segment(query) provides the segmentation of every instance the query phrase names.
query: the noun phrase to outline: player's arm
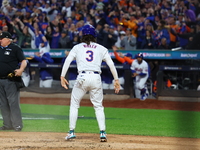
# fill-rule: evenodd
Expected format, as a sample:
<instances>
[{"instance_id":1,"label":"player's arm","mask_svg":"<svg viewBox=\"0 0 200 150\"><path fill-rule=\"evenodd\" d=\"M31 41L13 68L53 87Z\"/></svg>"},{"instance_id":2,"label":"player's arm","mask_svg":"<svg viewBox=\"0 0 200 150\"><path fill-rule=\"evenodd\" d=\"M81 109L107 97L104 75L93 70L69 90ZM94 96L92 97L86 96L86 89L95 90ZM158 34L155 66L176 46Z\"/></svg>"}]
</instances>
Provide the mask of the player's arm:
<instances>
[{"instance_id":1,"label":"player's arm","mask_svg":"<svg viewBox=\"0 0 200 150\"><path fill-rule=\"evenodd\" d=\"M135 77L139 74L136 73L134 61L133 61L130 68L132 73L132 77Z\"/></svg>"},{"instance_id":2,"label":"player's arm","mask_svg":"<svg viewBox=\"0 0 200 150\"><path fill-rule=\"evenodd\" d=\"M73 55L71 55L69 54L67 58L66 58L63 66L62 69L60 78L61 82L61 86L65 88L66 89L68 89L67 85L69 84L67 80L65 78L67 72L69 68L70 64L73 60L74 59Z\"/></svg>"},{"instance_id":3,"label":"player's arm","mask_svg":"<svg viewBox=\"0 0 200 150\"><path fill-rule=\"evenodd\" d=\"M120 57L117 52L118 48L116 46L112 46L112 48L114 52L115 57L119 62L124 63L125 62L124 58Z\"/></svg>"},{"instance_id":4,"label":"player's arm","mask_svg":"<svg viewBox=\"0 0 200 150\"><path fill-rule=\"evenodd\" d=\"M129 63L127 64L133 64L131 63L135 60L133 59L132 59L126 56L124 56L124 60L127 62Z\"/></svg>"},{"instance_id":5,"label":"player's arm","mask_svg":"<svg viewBox=\"0 0 200 150\"><path fill-rule=\"evenodd\" d=\"M21 76L23 71L24 71L27 65L27 61L26 60L22 60L21 63L20 68L15 70L15 76Z\"/></svg>"},{"instance_id":6,"label":"player's arm","mask_svg":"<svg viewBox=\"0 0 200 150\"><path fill-rule=\"evenodd\" d=\"M146 76L148 74L146 72L136 73L136 71L134 70L132 70L132 75L133 73L132 77L135 77L139 75L140 76Z\"/></svg>"},{"instance_id":7,"label":"player's arm","mask_svg":"<svg viewBox=\"0 0 200 150\"><path fill-rule=\"evenodd\" d=\"M115 58L120 62L123 63L125 62L124 58L120 57L116 51L114 51Z\"/></svg>"},{"instance_id":8,"label":"player's arm","mask_svg":"<svg viewBox=\"0 0 200 150\"><path fill-rule=\"evenodd\" d=\"M109 67L114 79L114 85L115 93L119 93L120 89L120 85L118 77L118 74L113 62L110 56L109 56L105 58L105 60L107 64Z\"/></svg>"}]
</instances>

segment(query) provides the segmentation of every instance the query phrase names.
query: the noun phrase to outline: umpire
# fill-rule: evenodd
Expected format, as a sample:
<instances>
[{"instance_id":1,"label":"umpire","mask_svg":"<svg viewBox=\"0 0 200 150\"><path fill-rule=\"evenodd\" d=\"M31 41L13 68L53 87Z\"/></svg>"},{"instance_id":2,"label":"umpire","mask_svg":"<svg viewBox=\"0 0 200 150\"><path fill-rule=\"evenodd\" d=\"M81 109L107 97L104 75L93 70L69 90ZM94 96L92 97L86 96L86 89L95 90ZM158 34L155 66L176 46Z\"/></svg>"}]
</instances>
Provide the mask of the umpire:
<instances>
[{"instance_id":1,"label":"umpire","mask_svg":"<svg viewBox=\"0 0 200 150\"><path fill-rule=\"evenodd\" d=\"M23 127L21 112L20 105L20 88L16 85L18 85L15 79L21 77L22 73L26 67L27 63L25 59L25 57L21 48L17 45L13 43L12 42L12 37L10 33L8 32L4 32L0 33L0 45L1 43L0 50L0 69L1 67L0 76L0 106L1 112L3 119L3 125L0 129L1 130L10 130L21 131ZM21 63L20 67L18 64L21 62Z\"/></svg>"}]
</instances>

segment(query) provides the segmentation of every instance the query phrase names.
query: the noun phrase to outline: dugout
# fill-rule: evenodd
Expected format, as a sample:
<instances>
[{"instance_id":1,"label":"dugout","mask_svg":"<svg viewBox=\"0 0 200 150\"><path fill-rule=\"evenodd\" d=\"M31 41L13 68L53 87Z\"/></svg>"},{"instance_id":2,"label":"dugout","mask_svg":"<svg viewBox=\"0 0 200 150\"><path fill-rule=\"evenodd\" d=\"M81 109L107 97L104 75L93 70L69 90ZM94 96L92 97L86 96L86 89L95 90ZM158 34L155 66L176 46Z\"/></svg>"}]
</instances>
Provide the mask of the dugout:
<instances>
[{"instance_id":1,"label":"dugout","mask_svg":"<svg viewBox=\"0 0 200 150\"><path fill-rule=\"evenodd\" d=\"M148 62L151 69L151 75L148 81L149 90L152 90L152 88L154 81L158 81L157 85L157 89L156 98L171 96L178 97L182 96L193 97L200 97L199 92L196 90L200 79L199 70L198 66L200 66L200 51L190 51L182 50L178 51L164 50L134 50L130 51L126 50L122 50L118 51L125 55L130 52L133 56L141 51L144 55L144 59ZM42 64L38 63L33 60L29 60L30 64L29 65L30 69L31 79L29 87L24 88L20 90L41 93L66 93L66 92L70 93L72 89L66 90L60 86L60 75L62 66L61 61L62 58L65 57L65 50L61 49L54 49L50 51L50 53L55 62L54 64ZM114 54L111 49L109 52L116 66L117 70L124 73L125 82L123 87L124 89L120 91L119 95L120 94L130 95L130 97L134 96L133 81L131 74L130 66L121 64L115 59ZM43 67L52 68L54 79L53 83L52 88L39 88L39 68ZM179 89L173 88L167 89L164 87L166 76L172 77L176 77L180 81L185 81L182 83L178 82ZM32 55L39 50L24 49L24 53L26 57L32 56ZM114 94L113 90L104 90L104 94ZM102 65L102 70L108 70L108 67L106 65ZM188 84L187 88L182 88L183 84ZM73 65L70 65L71 70L77 67ZM176 68L183 68L181 69L173 69Z\"/></svg>"}]
</instances>

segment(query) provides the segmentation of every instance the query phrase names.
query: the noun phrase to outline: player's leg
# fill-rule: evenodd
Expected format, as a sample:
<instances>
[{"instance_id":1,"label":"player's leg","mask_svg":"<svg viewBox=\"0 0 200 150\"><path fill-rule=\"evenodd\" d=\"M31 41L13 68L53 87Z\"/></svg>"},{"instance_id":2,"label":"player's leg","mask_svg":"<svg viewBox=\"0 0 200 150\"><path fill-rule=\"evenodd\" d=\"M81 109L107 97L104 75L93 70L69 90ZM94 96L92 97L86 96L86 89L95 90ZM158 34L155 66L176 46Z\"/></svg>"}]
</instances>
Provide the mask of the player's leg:
<instances>
[{"instance_id":1,"label":"player's leg","mask_svg":"<svg viewBox=\"0 0 200 150\"><path fill-rule=\"evenodd\" d=\"M70 105L69 116L69 128L70 130L68 134L65 138L66 140L70 140L71 139L76 138L74 130L75 129L78 116L78 109L80 106L80 102L82 98L85 94L87 92L87 88L86 90L85 86L87 83L86 79L81 85L80 83L80 79L79 81L77 77L77 81L76 81L74 86L72 90L71 97Z\"/></svg>"},{"instance_id":2,"label":"player's leg","mask_svg":"<svg viewBox=\"0 0 200 150\"><path fill-rule=\"evenodd\" d=\"M133 81L133 86L134 86L134 92L136 92L134 93L135 94L135 98L141 98L141 92L139 88L139 85L138 85L139 80L137 76ZM137 78L137 80L136 79ZM136 81L137 81L137 82Z\"/></svg>"},{"instance_id":3,"label":"player's leg","mask_svg":"<svg viewBox=\"0 0 200 150\"><path fill-rule=\"evenodd\" d=\"M73 88L76 81L77 80L69 80L69 88Z\"/></svg>"},{"instance_id":4,"label":"player's leg","mask_svg":"<svg viewBox=\"0 0 200 150\"><path fill-rule=\"evenodd\" d=\"M141 100L145 100L148 96L149 94L148 89L146 83L146 82L148 78L149 77L138 77L141 79L137 80L140 82L137 82L137 86L139 90L140 88L141 94Z\"/></svg>"},{"instance_id":5,"label":"player's leg","mask_svg":"<svg viewBox=\"0 0 200 150\"><path fill-rule=\"evenodd\" d=\"M94 107L95 111L95 113L97 120L100 131L100 138L101 142L106 142L107 140L105 130L106 130L105 121L105 117L104 108L102 104L103 100L103 90L101 85L102 83L101 84L101 79L99 75L94 75L93 78L91 77L92 80L91 81L90 99Z\"/></svg>"},{"instance_id":6,"label":"player's leg","mask_svg":"<svg viewBox=\"0 0 200 150\"><path fill-rule=\"evenodd\" d=\"M137 88L135 88L135 98L139 98L140 100L141 96L141 91Z\"/></svg>"}]
</instances>

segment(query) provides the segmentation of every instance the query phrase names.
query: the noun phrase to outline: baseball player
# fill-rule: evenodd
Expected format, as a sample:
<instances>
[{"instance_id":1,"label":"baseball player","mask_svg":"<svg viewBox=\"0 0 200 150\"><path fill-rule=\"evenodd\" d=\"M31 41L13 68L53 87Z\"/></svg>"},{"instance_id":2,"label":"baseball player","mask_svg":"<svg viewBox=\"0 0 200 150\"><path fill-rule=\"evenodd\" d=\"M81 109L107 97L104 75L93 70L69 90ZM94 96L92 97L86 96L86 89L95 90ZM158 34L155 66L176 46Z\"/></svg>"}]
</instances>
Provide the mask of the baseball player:
<instances>
[{"instance_id":1,"label":"baseball player","mask_svg":"<svg viewBox=\"0 0 200 150\"><path fill-rule=\"evenodd\" d=\"M133 72L132 77L136 78L135 79L135 83L134 84L136 89L135 90L136 98L141 98L139 99L144 101L147 98L149 94L146 83L149 76L149 68L148 63L144 60L143 59L143 55L142 53L138 53L135 57L136 59L132 62L131 66L132 74Z\"/></svg>"},{"instance_id":2,"label":"baseball player","mask_svg":"<svg viewBox=\"0 0 200 150\"><path fill-rule=\"evenodd\" d=\"M51 68L40 68L40 78L39 87L44 88L51 88L53 80L53 76ZM54 61L51 57L49 52L48 52L43 53L42 57L41 54L38 52L36 52L34 56L30 56L32 57L37 61L41 63L53 64L54 62Z\"/></svg>"},{"instance_id":3,"label":"baseball player","mask_svg":"<svg viewBox=\"0 0 200 150\"><path fill-rule=\"evenodd\" d=\"M64 78L69 68L70 63L75 59L77 63L78 74L76 82L72 90L71 96L69 120L69 126L70 130L68 134L65 138L67 141L76 137L74 130L76 126L76 123L78 115L78 109L80 106L80 102L83 96L89 91L91 101L94 107L97 120L100 131L100 141L105 142L107 141L105 129L106 129L105 123L105 119L104 108L102 104L103 98L103 94L102 83L100 73L101 75L101 67L102 61L105 61L109 67L111 71L115 81L115 93L118 93L120 89L120 86L116 69L112 60L108 52L108 49L99 44L96 43L96 35L95 28L91 25L85 25L82 29L82 34L81 43L74 46L70 52L63 65L60 80L61 78L61 85L66 89L68 89L67 85L68 81Z\"/></svg>"}]
</instances>

